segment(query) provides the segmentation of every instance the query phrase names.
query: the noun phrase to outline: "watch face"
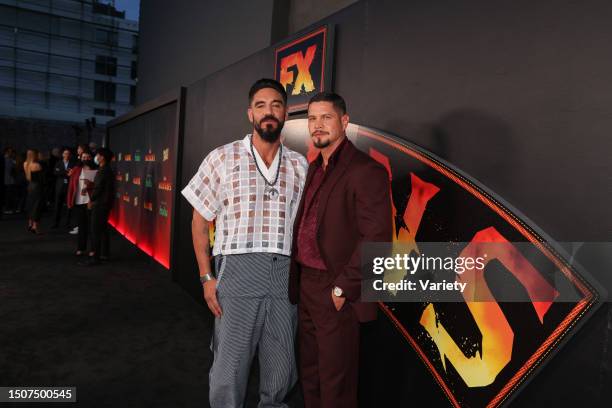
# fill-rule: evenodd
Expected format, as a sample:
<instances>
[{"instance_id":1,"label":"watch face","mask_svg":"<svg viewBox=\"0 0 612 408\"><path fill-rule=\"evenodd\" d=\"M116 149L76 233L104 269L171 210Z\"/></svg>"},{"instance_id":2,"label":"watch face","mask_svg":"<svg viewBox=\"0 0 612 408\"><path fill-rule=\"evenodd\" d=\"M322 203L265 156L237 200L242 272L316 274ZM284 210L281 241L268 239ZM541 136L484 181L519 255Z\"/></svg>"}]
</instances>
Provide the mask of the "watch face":
<instances>
[{"instance_id":1,"label":"watch face","mask_svg":"<svg viewBox=\"0 0 612 408\"><path fill-rule=\"evenodd\" d=\"M334 290L334 295L338 297L340 297L341 296L343 292L341 291L343 290L338 287L335 287Z\"/></svg>"}]
</instances>

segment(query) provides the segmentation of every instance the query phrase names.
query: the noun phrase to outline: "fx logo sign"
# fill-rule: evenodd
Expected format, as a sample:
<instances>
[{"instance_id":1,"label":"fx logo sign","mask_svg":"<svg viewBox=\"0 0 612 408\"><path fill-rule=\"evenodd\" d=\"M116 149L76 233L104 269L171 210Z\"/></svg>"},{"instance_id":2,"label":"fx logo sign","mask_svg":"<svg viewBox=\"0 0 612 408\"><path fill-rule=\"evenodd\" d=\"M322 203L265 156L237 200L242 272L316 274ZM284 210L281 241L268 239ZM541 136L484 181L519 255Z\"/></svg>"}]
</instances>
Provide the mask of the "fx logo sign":
<instances>
[{"instance_id":1,"label":"fx logo sign","mask_svg":"<svg viewBox=\"0 0 612 408\"><path fill-rule=\"evenodd\" d=\"M303 92L308 94L316 89L310 71L310 67L314 58L317 49L317 45L313 45L307 48L306 55L305 55L299 50L281 60L280 82L286 90L292 87L291 95L298 95ZM294 67L297 69L297 77L294 78L294 72L289 69Z\"/></svg>"},{"instance_id":2,"label":"fx logo sign","mask_svg":"<svg viewBox=\"0 0 612 408\"><path fill-rule=\"evenodd\" d=\"M288 96L288 109L290 113L300 112L306 110L308 101L312 96L321 91L330 90L331 78L331 46L332 32L330 27L324 26L309 33L305 34L278 47L275 51L275 79L281 83L287 92Z\"/></svg>"}]
</instances>

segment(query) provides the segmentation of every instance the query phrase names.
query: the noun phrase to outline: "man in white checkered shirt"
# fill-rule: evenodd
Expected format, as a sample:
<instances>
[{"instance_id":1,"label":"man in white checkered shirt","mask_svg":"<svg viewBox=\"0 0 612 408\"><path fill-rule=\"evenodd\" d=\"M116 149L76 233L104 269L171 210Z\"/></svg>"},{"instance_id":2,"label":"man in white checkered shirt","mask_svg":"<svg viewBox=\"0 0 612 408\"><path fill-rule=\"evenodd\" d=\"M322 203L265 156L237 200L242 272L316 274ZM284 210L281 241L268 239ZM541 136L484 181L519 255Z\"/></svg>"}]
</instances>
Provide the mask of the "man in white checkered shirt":
<instances>
[{"instance_id":1,"label":"man in white checkered shirt","mask_svg":"<svg viewBox=\"0 0 612 408\"><path fill-rule=\"evenodd\" d=\"M283 146L280 141L280 134L287 116L285 91L281 84L271 79L261 79L252 86L249 93L248 117L253 126L253 132L242 139L215 149L203 161L198 170L182 193L193 207L192 236L205 299L216 320L211 345L214 357L209 376L209 400L212 408L243 407L250 365L254 354L258 349L260 371L260 407L285 407L283 400L297 379L294 345L297 322L297 309L288 301L288 283L293 225L306 178L307 162L302 155ZM211 273L208 233L208 225L215 219L215 240L213 252L216 269L216 279Z\"/></svg>"}]
</instances>

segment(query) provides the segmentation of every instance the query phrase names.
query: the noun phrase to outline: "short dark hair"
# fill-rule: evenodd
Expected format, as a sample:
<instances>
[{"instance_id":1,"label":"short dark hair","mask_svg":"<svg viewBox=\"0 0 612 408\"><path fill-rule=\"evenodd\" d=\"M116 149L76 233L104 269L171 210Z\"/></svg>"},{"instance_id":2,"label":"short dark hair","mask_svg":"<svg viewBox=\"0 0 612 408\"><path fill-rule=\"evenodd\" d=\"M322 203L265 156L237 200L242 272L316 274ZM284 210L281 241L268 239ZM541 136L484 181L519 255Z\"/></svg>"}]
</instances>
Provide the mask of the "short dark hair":
<instances>
[{"instance_id":1,"label":"short dark hair","mask_svg":"<svg viewBox=\"0 0 612 408\"><path fill-rule=\"evenodd\" d=\"M113 155L112 151L107 148L103 147L98 149L97 148L96 154L100 154L103 158L104 157L106 163L110 163L112 159Z\"/></svg>"},{"instance_id":2,"label":"short dark hair","mask_svg":"<svg viewBox=\"0 0 612 408\"><path fill-rule=\"evenodd\" d=\"M345 100L339 95L335 93L331 92L320 92L313 96L309 101L308 105L309 105L315 102L330 102L333 104L334 108L338 110L342 115L346 114L347 110Z\"/></svg>"},{"instance_id":3,"label":"short dark hair","mask_svg":"<svg viewBox=\"0 0 612 408\"><path fill-rule=\"evenodd\" d=\"M273 79L267 78L263 78L256 81L251 87L249 91L249 106L252 101L254 96L259 90L267 88L271 88L275 90L280 93L283 99L284 106L287 104L287 95L285 90L283 86L277 81Z\"/></svg>"}]
</instances>

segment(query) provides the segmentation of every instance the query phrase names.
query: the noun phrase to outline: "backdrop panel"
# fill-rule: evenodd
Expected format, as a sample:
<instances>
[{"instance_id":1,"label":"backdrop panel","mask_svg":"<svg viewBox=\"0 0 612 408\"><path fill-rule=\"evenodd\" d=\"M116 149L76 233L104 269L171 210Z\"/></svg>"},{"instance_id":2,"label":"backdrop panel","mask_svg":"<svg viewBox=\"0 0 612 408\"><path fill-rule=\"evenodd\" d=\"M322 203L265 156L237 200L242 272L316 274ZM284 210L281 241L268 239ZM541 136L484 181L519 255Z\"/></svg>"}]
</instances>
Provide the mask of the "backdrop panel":
<instances>
[{"instance_id":1,"label":"backdrop panel","mask_svg":"<svg viewBox=\"0 0 612 408\"><path fill-rule=\"evenodd\" d=\"M108 145L115 154L113 163L116 174L116 193L115 204L109 222L125 237L166 268L170 269L172 254L172 234L175 204L177 168L177 151L179 147L179 128L181 99L171 96L141 107L139 112L134 112L111 123L108 127Z\"/></svg>"}]
</instances>

